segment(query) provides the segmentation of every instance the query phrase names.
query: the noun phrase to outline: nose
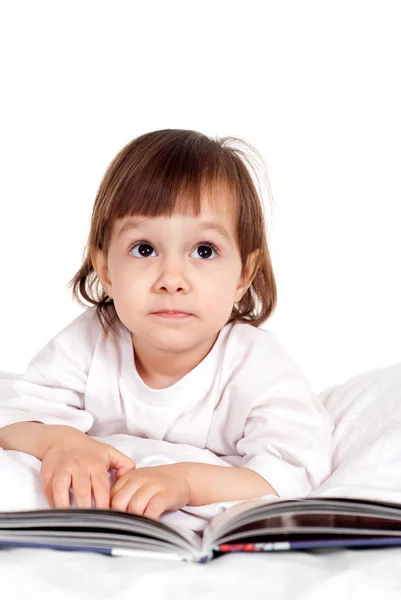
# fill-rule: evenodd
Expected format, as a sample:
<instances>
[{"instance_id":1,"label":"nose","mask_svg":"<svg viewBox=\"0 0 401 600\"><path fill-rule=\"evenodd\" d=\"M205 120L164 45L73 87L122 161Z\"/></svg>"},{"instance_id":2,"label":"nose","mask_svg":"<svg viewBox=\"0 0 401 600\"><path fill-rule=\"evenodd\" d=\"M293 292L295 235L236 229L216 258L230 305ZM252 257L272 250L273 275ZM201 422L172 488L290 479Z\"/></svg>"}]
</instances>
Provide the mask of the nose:
<instances>
[{"instance_id":1,"label":"nose","mask_svg":"<svg viewBox=\"0 0 401 600\"><path fill-rule=\"evenodd\" d=\"M166 292L172 294L179 292L187 292L189 289L189 284L186 276L184 262L177 257L171 257L162 262L161 272L156 283L156 291L161 292Z\"/></svg>"}]
</instances>

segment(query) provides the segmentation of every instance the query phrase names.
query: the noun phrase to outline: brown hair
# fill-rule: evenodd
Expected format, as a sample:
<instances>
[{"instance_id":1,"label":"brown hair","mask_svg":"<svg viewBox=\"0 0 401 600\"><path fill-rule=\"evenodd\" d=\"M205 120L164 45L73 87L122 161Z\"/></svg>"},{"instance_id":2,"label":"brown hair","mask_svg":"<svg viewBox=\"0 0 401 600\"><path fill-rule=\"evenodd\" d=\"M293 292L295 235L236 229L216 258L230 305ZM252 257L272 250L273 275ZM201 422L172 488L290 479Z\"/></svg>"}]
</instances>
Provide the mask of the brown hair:
<instances>
[{"instance_id":1,"label":"brown hair","mask_svg":"<svg viewBox=\"0 0 401 600\"><path fill-rule=\"evenodd\" d=\"M262 202L252 177L257 173L258 165L249 160L247 154L232 144L243 144L261 163L263 180L271 200L271 190L263 159L251 144L233 136L211 138L197 131L178 129L164 129L143 134L130 142L115 156L102 179L93 208L88 242L85 248L81 267L66 287L72 287L73 298L83 307L89 308L82 300L97 306L96 313L106 334L109 326L116 333L119 320L114 307L114 302L105 292L92 265L91 250L99 247L107 255L113 225L116 219L137 215L152 217L161 216L171 216L177 208L184 213L191 211L197 216L200 212L202 191L208 186L223 182L230 187L237 212L237 238L243 269L249 255L254 250L260 250L251 285L238 303L234 305L229 321L235 320L246 322L256 327L268 319L276 307L277 299L277 290L266 237L266 228ZM185 201L178 204L180 197ZM256 177L256 185L261 184Z\"/></svg>"}]
</instances>

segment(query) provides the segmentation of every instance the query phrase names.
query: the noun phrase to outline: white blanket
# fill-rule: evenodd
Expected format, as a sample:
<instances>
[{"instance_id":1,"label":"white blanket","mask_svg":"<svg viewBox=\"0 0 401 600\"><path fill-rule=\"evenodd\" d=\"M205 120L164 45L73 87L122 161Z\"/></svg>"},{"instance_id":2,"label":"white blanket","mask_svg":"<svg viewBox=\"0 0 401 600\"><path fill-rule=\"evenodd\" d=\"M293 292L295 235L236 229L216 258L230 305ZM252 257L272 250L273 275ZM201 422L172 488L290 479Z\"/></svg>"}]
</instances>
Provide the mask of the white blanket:
<instances>
[{"instance_id":1,"label":"white blanket","mask_svg":"<svg viewBox=\"0 0 401 600\"><path fill-rule=\"evenodd\" d=\"M311 495L374 499L401 503L401 362L388 367L376 369L357 376L340 385L330 387L319 395L335 424L332 448L332 475Z\"/></svg>"},{"instance_id":2,"label":"white blanket","mask_svg":"<svg viewBox=\"0 0 401 600\"><path fill-rule=\"evenodd\" d=\"M401 362L389 367L375 370L357 376L341 385L329 387L319 396L334 420L332 475L314 492L311 496L335 496L378 499L388 501L401 502ZM0 450L0 511L44 508L48 506L40 485L40 460L21 452ZM125 435L114 435L98 439L111 444L135 460L138 467L165 464L182 461L196 461L225 466L224 461L209 451L184 444L175 444L163 441L146 439ZM198 530L202 530L207 520L223 507L236 503L227 502L198 507L187 507L183 510L166 513L161 519L168 523L182 525ZM4 373L0 374L0 401L11 393L12 380L22 376Z\"/></svg>"}]
</instances>

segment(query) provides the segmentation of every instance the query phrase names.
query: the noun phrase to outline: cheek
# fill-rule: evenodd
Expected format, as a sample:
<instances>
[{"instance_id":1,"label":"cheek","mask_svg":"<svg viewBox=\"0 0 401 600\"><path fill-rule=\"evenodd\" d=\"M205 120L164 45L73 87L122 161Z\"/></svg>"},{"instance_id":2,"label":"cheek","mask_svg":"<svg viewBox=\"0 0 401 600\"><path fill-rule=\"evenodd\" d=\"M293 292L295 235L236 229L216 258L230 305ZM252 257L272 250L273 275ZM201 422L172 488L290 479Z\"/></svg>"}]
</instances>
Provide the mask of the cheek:
<instances>
[{"instance_id":1,"label":"cheek","mask_svg":"<svg viewBox=\"0 0 401 600\"><path fill-rule=\"evenodd\" d=\"M110 273L112 284L112 288L115 304L120 306L121 310L126 306L132 306L133 299L135 298L139 304L141 300L140 300L145 293L146 286L143 283L143 278L137 276L134 270L125 264L124 263L124 259L117 262L119 263L113 265L114 269L111 269Z\"/></svg>"},{"instance_id":2,"label":"cheek","mask_svg":"<svg viewBox=\"0 0 401 600\"><path fill-rule=\"evenodd\" d=\"M221 295L225 296L234 294L240 278L241 270L241 266L236 263L238 262L227 262L214 271L209 271L206 277L207 286Z\"/></svg>"},{"instance_id":3,"label":"cheek","mask_svg":"<svg viewBox=\"0 0 401 600\"><path fill-rule=\"evenodd\" d=\"M215 313L225 312L234 302L234 298L238 280L233 274L226 271L221 271L215 276L206 278L203 285L200 288L200 293L204 300L203 303L204 307L209 311Z\"/></svg>"},{"instance_id":4,"label":"cheek","mask_svg":"<svg viewBox=\"0 0 401 600\"><path fill-rule=\"evenodd\" d=\"M135 264L125 257L121 257L114 260L110 266L111 270L110 273L112 281L113 287L118 289L127 291L132 288L135 288L135 283L139 288L138 282L143 280L143 274L141 274L141 269L135 268Z\"/></svg>"}]
</instances>

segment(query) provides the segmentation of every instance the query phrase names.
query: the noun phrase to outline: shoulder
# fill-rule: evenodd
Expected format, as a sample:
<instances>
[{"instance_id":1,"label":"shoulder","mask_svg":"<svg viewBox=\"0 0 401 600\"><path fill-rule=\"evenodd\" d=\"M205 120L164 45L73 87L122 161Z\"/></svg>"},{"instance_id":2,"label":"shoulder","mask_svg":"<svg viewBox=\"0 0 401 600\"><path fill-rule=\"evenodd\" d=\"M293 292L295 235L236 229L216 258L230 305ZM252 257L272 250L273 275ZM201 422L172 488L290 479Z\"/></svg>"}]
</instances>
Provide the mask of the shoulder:
<instances>
[{"instance_id":1,"label":"shoulder","mask_svg":"<svg viewBox=\"0 0 401 600\"><path fill-rule=\"evenodd\" d=\"M99 320L96 314L96 306L86 310L61 330L34 356L31 362L38 369L44 365L65 359L72 363L86 363L90 362L99 336L102 330Z\"/></svg>"},{"instance_id":2,"label":"shoulder","mask_svg":"<svg viewBox=\"0 0 401 600\"><path fill-rule=\"evenodd\" d=\"M49 343L50 344L54 343L73 344L75 348L80 344L91 346L95 344L102 327L96 314L96 307L92 307L83 312L60 331Z\"/></svg>"},{"instance_id":3,"label":"shoulder","mask_svg":"<svg viewBox=\"0 0 401 600\"><path fill-rule=\"evenodd\" d=\"M273 367L280 372L284 372L290 370L299 370L299 368L272 332L266 329L262 329L245 323L236 322L232 324L229 324L227 334L227 344L226 349L228 353L234 361L248 365L267 366Z\"/></svg>"},{"instance_id":4,"label":"shoulder","mask_svg":"<svg viewBox=\"0 0 401 600\"><path fill-rule=\"evenodd\" d=\"M300 382L310 389L310 383L298 365L287 352L272 332L266 329L262 329L245 323L235 322L227 325L225 329L226 334L223 360L224 368L227 377L240 388L244 387L249 392L256 393L269 389L273 389L284 382L297 381L297 386Z\"/></svg>"}]
</instances>

